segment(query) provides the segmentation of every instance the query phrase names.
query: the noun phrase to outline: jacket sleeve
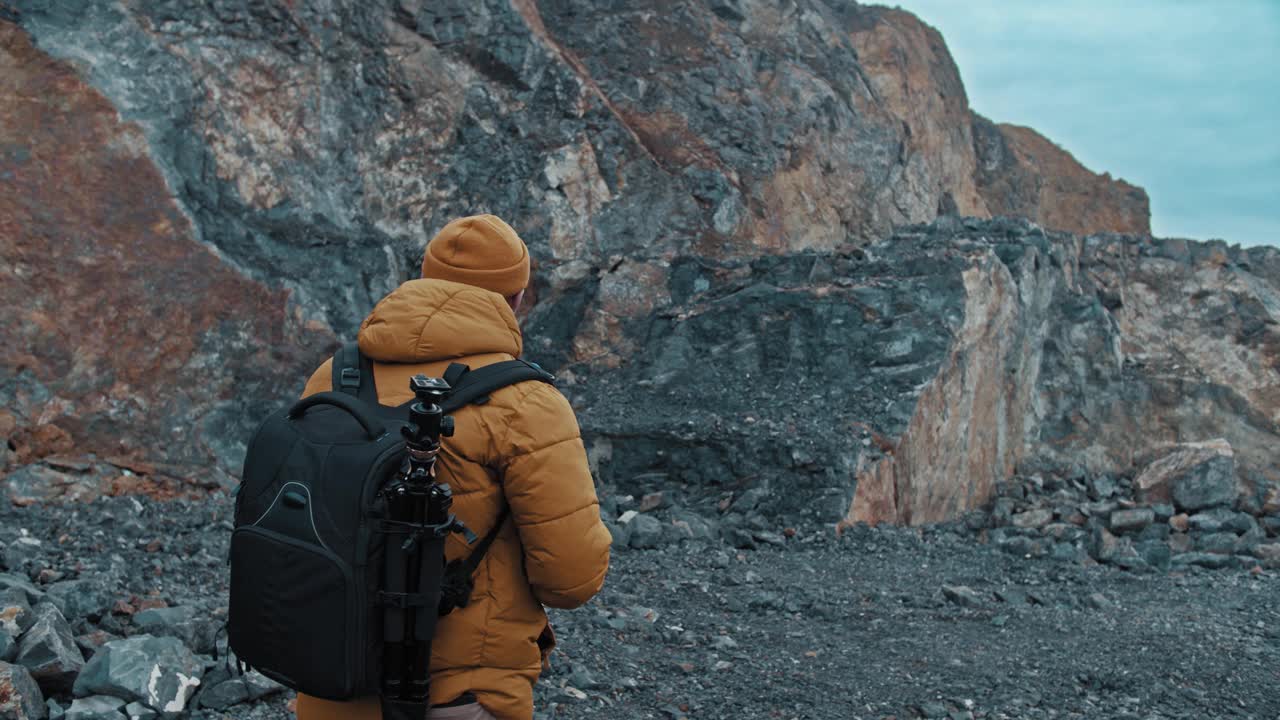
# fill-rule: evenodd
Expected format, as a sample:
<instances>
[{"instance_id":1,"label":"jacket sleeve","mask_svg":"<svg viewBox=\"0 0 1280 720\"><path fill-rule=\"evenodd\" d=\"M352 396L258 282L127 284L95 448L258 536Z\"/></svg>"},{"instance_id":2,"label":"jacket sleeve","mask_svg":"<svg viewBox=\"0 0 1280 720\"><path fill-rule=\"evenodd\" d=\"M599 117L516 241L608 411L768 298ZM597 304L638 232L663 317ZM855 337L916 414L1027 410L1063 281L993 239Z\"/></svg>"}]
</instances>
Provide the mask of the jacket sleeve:
<instances>
[{"instance_id":1,"label":"jacket sleeve","mask_svg":"<svg viewBox=\"0 0 1280 720\"><path fill-rule=\"evenodd\" d=\"M536 598L545 605L557 608L575 608L585 603L601 589L608 568L611 537L600 518L598 501L576 418L566 399L550 385L536 383L517 403L509 417L504 439L498 444L498 464L502 471L504 491L524 549L525 569Z\"/></svg>"},{"instance_id":2,"label":"jacket sleeve","mask_svg":"<svg viewBox=\"0 0 1280 720\"><path fill-rule=\"evenodd\" d=\"M305 398L316 393L330 391L332 388L332 357L321 365L312 375L307 382L301 397Z\"/></svg>"}]
</instances>

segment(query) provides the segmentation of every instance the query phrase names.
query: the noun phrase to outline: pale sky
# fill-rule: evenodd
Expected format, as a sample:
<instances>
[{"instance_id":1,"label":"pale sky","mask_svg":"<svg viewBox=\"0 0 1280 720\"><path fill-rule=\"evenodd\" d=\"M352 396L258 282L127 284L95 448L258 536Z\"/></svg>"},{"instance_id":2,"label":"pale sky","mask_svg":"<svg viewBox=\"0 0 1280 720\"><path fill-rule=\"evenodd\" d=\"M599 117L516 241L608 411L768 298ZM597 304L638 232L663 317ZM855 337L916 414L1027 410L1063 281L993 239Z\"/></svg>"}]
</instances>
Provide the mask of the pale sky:
<instances>
[{"instance_id":1,"label":"pale sky","mask_svg":"<svg viewBox=\"0 0 1280 720\"><path fill-rule=\"evenodd\" d=\"M973 109L995 121L1031 126L1067 150L1093 172L1107 172L1145 188L1151 199L1153 233L1159 237L1218 238L1243 245L1280 244L1280 0L898 0L898 4L941 31L959 68Z\"/></svg>"}]
</instances>

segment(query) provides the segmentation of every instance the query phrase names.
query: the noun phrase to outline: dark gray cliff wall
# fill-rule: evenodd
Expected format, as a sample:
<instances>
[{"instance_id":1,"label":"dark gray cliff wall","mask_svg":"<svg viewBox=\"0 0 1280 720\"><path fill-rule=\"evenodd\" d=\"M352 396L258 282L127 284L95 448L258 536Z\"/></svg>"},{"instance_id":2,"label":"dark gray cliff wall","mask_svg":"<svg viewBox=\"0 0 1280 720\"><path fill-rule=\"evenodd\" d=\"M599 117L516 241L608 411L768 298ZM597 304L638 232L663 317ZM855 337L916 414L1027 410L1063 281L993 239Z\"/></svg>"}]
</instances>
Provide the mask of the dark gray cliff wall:
<instances>
[{"instance_id":1,"label":"dark gray cliff wall","mask_svg":"<svg viewBox=\"0 0 1280 720\"><path fill-rule=\"evenodd\" d=\"M975 406L965 360L993 334L1010 333L1006 362L1031 377L1059 320L1052 270L1011 264L945 221L920 237L891 229L945 215L1021 214L1046 226L1083 233L1148 230L1145 193L1086 170L1043 138L975 118L941 36L907 13L852 4L773 3L370 2L62 3L27 0L7 5L1 22L0 251L11 275L4 298L20 310L4 319L0 427L11 440L10 468L92 452L99 471L220 484L235 474L253 419L297 391L305 374L347 336L378 297L415 272L423 241L453 216L488 210L509 218L529 242L536 263L535 302L524 319L530 356L559 370L580 405L604 479L625 486L640 472L664 472L694 487L746 485L785 475L840 507L905 442L933 386L954 388L938 398L1006 418L993 454L974 456L997 476L1025 454L1017 439L1071 414L1067 391L1027 400L1035 385ZM945 499L905 499L912 480L894 480L894 509L876 516L911 521L934 514L902 510L913 503L949 512L982 499L987 483L955 485L958 466L937 476L959 488ZM998 223L985 229L1048 260L1083 242ZM940 466L925 452L902 477L922 478ZM1267 326L1276 312L1259 299L1252 323ZM1034 294L1014 313L1003 294Z\"/></svg>"}]
</instances>

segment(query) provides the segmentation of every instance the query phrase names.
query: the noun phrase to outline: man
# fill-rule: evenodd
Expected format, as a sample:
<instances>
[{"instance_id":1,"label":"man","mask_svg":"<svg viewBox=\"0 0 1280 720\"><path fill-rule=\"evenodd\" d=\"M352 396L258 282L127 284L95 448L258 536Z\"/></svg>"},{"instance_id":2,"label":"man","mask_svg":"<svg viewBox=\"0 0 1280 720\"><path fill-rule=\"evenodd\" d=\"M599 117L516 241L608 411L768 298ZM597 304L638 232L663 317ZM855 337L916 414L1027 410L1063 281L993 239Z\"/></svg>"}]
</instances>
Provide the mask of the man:
<instances>
[{"instance_id":1,"label":"man","mask_svg":"<svg viewBox=\"0 0 1280 720\"><path fill-rule=\"evenodd\" d=\"M505 505L510 507L510 517L478 567L470 604L440 619L432 649L429 718L528 719L533 715L532 687L554 640L542 606L570 608L582 605L601 589L608 565L610 537L599 517L598 503L576 419L567 401L553 386L540 382L525 382L495 391L487 402L457 410L455 436L445 440L437 467L454 492L453 511L481 538L489 531ZM374 361L375 383L381 404L397 405L410 399L409 378L418 373L440 378L450 363L460 362L474 369L521 356L522 339L515 313L521 305L530 274L528 249L513 229L494 215L479 215L450 222L426 247L421 279L408 281L377 304L361 326L358 339L361 353ZM298 695L298 720L380 719L377 697L342 703ZM310 377L303 395L331 390L331 360ZM470 549L457 534L450 536L445 552L449 560L469 555Z\"/></svg>"}]
</instances>

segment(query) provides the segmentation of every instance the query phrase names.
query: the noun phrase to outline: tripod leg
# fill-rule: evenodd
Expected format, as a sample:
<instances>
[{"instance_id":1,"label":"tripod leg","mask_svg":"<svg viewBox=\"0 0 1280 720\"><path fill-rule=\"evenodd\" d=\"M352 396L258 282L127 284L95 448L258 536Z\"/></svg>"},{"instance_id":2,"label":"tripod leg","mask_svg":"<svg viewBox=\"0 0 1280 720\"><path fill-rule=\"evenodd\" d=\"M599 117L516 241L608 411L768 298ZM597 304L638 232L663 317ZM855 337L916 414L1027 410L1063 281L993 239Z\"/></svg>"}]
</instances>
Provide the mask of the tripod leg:
<instances>
[{"instance_id":1,"label":"tripod leg","mask_svg":"<svg viewBox=\"0 0 1280 720\"><path fill-rule=\"evenodd\" d=\"M388 605L383 607L384 619L383 637L384 645L382 694L384 698L402 697L404 693L405 663L406 609ZM408 558L397 537L393 535L388 537L384 559L384 591L396 593L406 593L406 572L408 568Z\"/></svg>"}]
</instances>

